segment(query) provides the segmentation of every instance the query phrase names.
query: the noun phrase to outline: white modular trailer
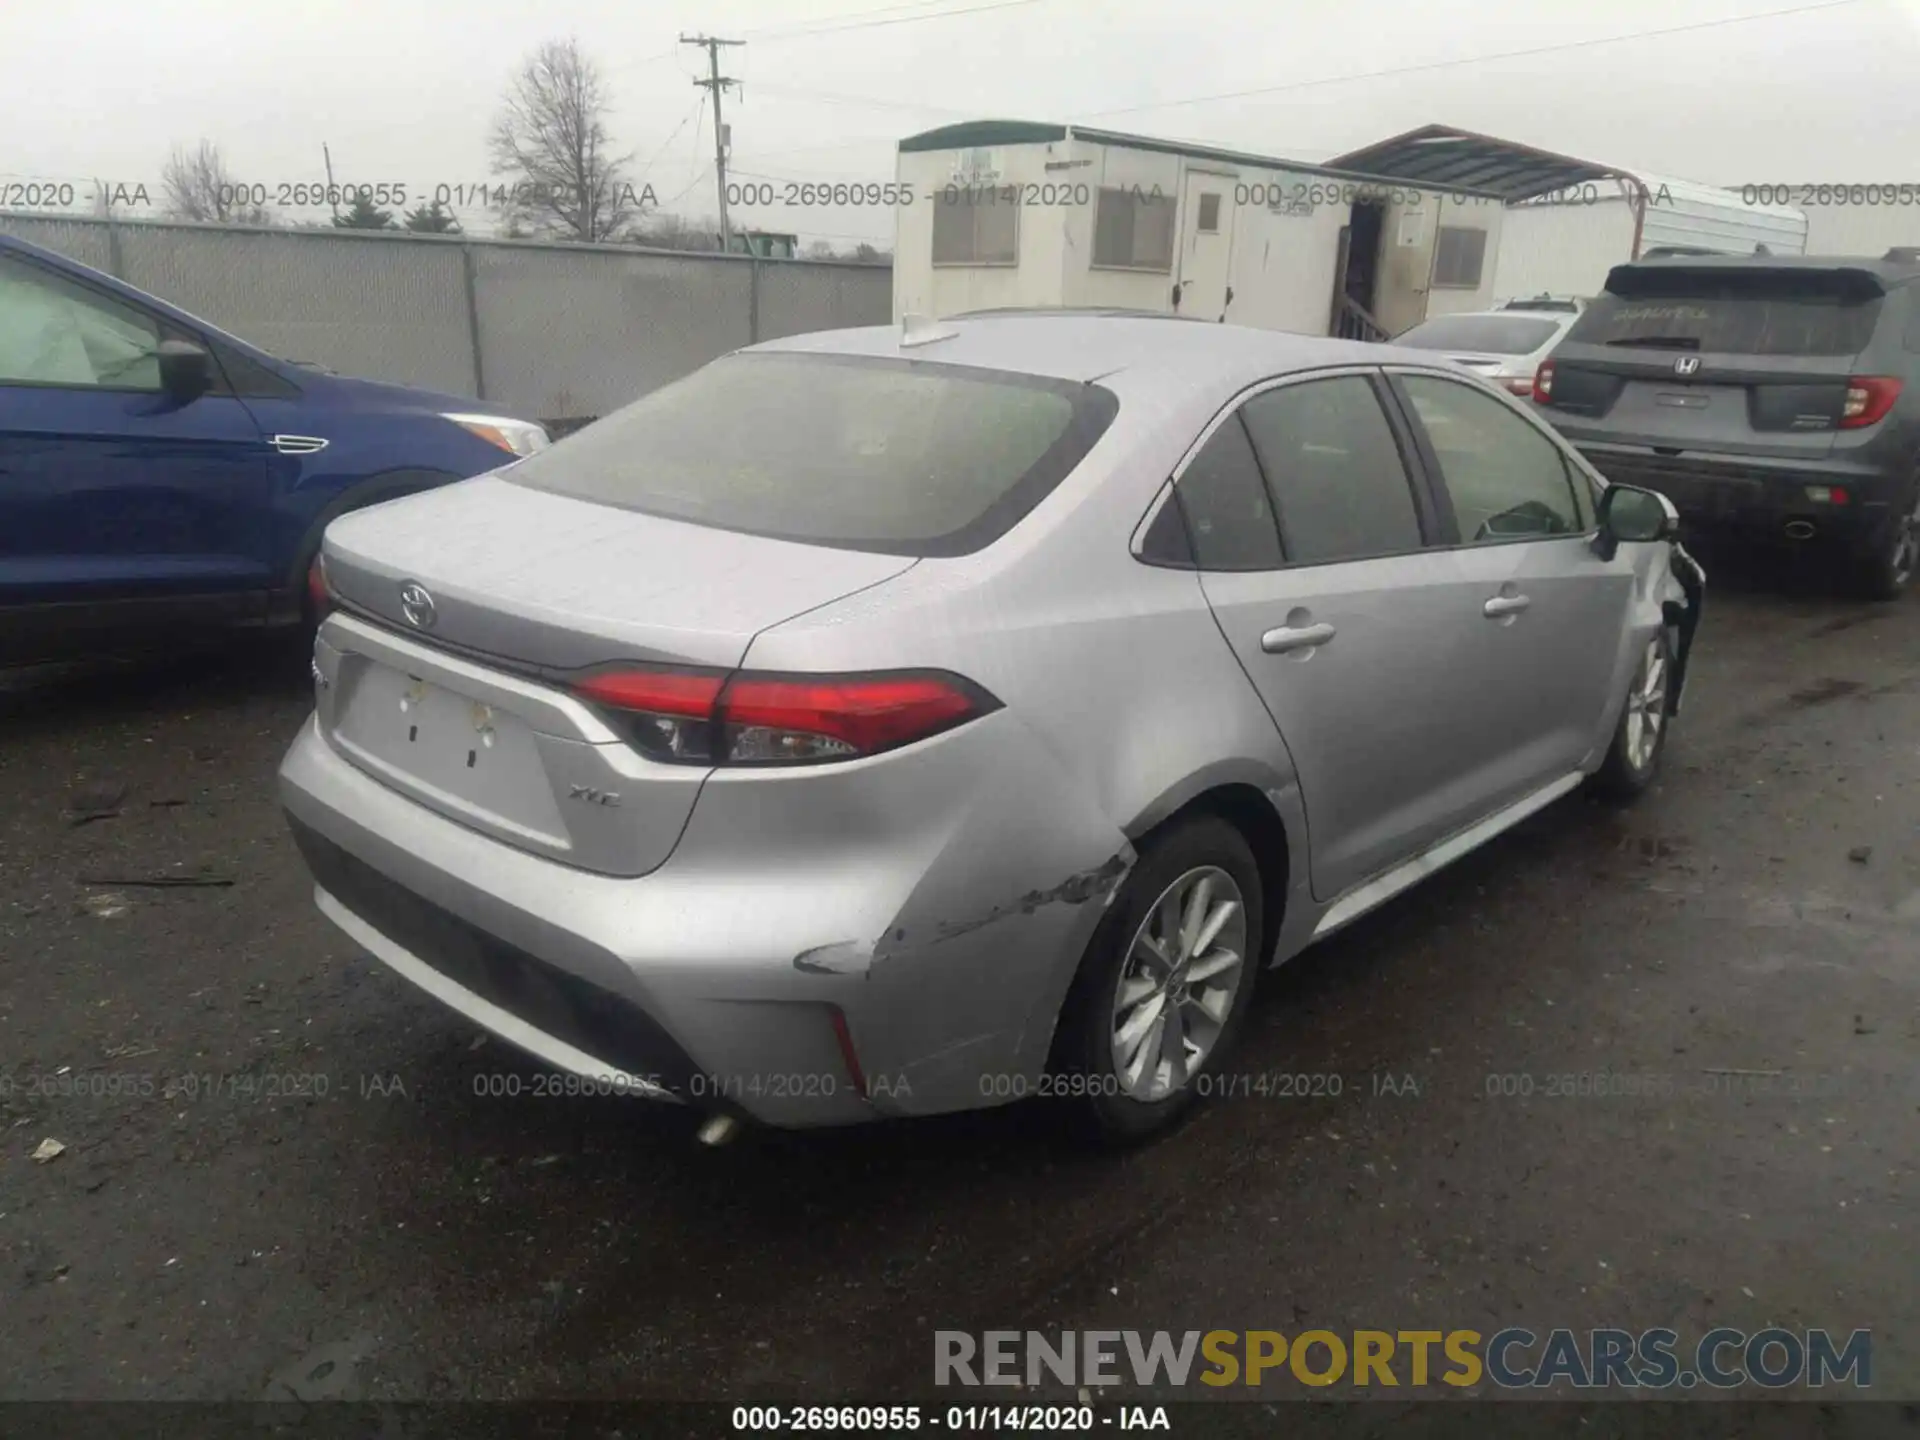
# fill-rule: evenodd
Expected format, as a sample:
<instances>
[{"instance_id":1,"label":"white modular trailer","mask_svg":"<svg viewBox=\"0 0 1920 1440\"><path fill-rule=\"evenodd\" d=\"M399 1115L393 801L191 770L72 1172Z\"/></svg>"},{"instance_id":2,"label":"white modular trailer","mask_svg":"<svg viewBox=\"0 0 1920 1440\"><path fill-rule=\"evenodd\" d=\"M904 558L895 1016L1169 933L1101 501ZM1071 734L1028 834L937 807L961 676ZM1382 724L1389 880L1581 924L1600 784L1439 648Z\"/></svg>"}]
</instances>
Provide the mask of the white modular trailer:
<instances>
[{"instance_id":1,"label":"white modular trailer","mask_svg":"<svg viewBox=\"0 0 1920 1440\"><path fill-rule=\"evenodd\" d=\"M1308 334L1329 334L1346 323L1398 333L1430 315L1483 308L1489 303L1503 207L1497 197L1454 188L1418 186L1269 157L1083 127L1012 121L982 121L944 127L900 141L896 177L905 204L898 205L893 268L895 319L1001 308L1110 307L1162 312Z\"/></svg>"},{"instance_id":2,"label":"white modular trailer","mask_svg":"<svg viewBox=\"0 0 1920 1440\"><path fill-rule=\"evenodd\" d=\"M1790 193L1805 210L1808 218L1808 253L1822 255L1882 255L1892 248L1920 247L1920 185L1824 185L1792 185ZM1765 191L1770 187L1758 186L1751 190ZM1777 191L1789 191L1783 184Z\"/></svg>"},{"instance_id":3,"label":"white modular trailer","mask_svg":"<svg viewBox=\"0 0 1920 1440\"><path fill-rule=\"evenodd\" d=\"M1507 208L1492 282L1496 302L1544 294L1590 296L1600 292L1609 269L1663 247L1695 248L1728 255L1752 255L1760 247L1777 256L1808 253L1808 215L1791 205L1746 203L1754 194L1638 172L1578 182L1547 195L1514 203Z\"/></svg>"}]
</instances>

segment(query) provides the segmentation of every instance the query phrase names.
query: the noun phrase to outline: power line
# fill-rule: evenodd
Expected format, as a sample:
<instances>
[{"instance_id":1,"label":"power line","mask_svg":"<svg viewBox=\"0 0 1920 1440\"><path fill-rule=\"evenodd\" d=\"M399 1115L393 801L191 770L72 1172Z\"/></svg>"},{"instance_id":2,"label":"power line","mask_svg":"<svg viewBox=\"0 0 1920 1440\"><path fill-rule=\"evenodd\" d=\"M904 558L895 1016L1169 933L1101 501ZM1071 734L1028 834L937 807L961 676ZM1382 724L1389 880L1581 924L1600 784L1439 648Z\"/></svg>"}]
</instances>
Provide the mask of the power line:
<instances>
[{"instance_id":1,"label":"power line","mask_svg":"<svg viewBox=\"0 0 1920 1440\"><path fill-rule=\"evenodd\" d=\"M773 150L757 150L753 153L761 160L783 156L822 153L859 148L892 150L898 142L898 135L889 134L822 143L817 145L786 147Z\"/></svg>"},{"instance_id":2,"label":"power line","mask_svg":"<svg viewBox=\"0 0 1920 1440\"><path fill-rule=\"evenodd\" d=\"M1859 4L1865 0L1827 0L1823 3L1808 4L1778 10L1609 36L1343 75L1095 111L1082 112L1080 119L1091 119L1260 96L1324 86L1522 58L1713 29L1800 14L1828 11Z\"/></svg>"},{"instance_id":3,"label":"power line","mask_svg":"<svg viewBox=\"0 0 1920 1440\"><path fill-rule=\"evenodd\" d=\"M663 201L658 202L657 208L664 209L682 199L704 180L710 167L702 165L696 171L692 180L677 193ZM695 151L697 156L701 125L696 121L694 136ZM704 95L697 115L700 119L704 119Z\"/></svg>"},{"instance_id":4,"label":"power line","mask_svg":"<svg viewBox=\"0 0 1920 1440\"><path fill-rule=\"evenodd\" d=\"M925 11L949 4L952 0L912 0L912 2L880 6L863 10L824 15L796 25L747 30L741 33L749 40L769 40L814 33L823 27L831 27L840 22L857 22L867 19L894 15L904 11Z\"/></svg>"},{"instance_id":5,"label":"power line","mask_svg":"<svg viewBox=\"0 0 1920 1440\"><path fill-rule=\"evenodd\" d=\"M756 37L767 43L858 30L947 19L1044 3L1046 0L996 0L996 2L959 9L881 19L866 20L843 24L825 25L785 32L762 32Z\"/></svg>"},{"instance_id":6,"label":"power line","mask_svg":"<svg viewBox=\"0 0 1920 1440\"><path fill-rule=\"evenodd\" d=\"M697 99L694 107L682 120L669 135L640 173L643 182L668 149L690 121L696 121L703 114L705 99L704 95Z\"/></svg>"},{"instance_id":7,"label":"power line","mask_svg":"<svg viewBox=\"0 0 1920 1440\"><path fill-rule=\"evenodd\" d=\"M977 110L958 110L945 107L895 101L756 82L757 90L774 96L831 105L842 105L864 108L902 111L910 113L930 113L961 116L977 115Z\"/></svg>"}]
</instances>

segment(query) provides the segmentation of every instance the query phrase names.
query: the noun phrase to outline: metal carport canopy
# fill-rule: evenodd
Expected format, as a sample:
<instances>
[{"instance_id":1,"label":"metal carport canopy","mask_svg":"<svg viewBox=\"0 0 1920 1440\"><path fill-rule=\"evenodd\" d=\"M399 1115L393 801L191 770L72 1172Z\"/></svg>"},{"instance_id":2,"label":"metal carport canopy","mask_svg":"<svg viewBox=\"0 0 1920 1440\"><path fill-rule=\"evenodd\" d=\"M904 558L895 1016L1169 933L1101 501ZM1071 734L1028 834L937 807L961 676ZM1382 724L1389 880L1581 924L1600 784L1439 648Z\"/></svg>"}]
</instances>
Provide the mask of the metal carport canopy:
<instances>
[{"instance_id":1,"label":"metal carport canopy","mask_svg":"<svg viewBox=\"0 0 1920 1440\"><path fill-rule=\"evenodd\" d=\"M1423 185L1472 189L1493 193L1509 204L1600 180L1619 179L1644 196L1645 187L1637 178L1624 170L1433 123L1323 162L1328 167Z\"/></svg>"}]
</instances>

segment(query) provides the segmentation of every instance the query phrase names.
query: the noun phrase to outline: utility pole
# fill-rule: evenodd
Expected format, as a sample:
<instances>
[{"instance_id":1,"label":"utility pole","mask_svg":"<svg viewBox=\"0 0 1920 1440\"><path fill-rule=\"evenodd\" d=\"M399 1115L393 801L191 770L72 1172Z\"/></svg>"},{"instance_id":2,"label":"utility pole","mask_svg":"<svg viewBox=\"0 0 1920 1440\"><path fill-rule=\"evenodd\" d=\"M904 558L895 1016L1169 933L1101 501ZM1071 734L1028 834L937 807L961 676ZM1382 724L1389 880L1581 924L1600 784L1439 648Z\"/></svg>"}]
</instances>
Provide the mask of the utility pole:
<instances>
[{"instance_id":1,"label":"utility pole","mask_svg":"<svg viewBox=\"0 0 1920 1440\"><path fill-rule=\"evenodd\" d=\"M334 219L338 220L339 212L337 193L334 186L334 179L329 146L323 141L323 157L328 186L328 192Z\"/></svg>"},{"instance_id":2,"label":"utility pole","mask_svg":"<svg viewBox=\"0 0 1920 1440\"><path fill-rule=\"evenodd\" d=\"M722 111L722 95L727 88L738 86L740 82L736 79L719 75L718 51L721 46L739 46L746 42L705 36L682 36L679 43L703 47L709 54L710 78L693 80L696 87L707 89L711 92L715 115L716 179L723 253L731 250L731 233L726 194L726 164L729 147L729 138Z\"/></svg>"}]
</instances>

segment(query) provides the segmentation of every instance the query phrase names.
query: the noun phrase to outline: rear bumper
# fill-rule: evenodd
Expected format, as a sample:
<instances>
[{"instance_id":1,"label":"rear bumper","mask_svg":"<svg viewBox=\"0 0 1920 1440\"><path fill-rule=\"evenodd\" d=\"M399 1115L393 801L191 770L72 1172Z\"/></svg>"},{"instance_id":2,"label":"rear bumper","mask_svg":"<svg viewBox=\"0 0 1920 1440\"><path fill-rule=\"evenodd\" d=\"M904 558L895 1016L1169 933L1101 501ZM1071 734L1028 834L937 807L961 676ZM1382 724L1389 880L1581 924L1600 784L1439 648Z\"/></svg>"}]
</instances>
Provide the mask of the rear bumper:
<instances>
[{"instance_id":1,"label":"rear bumper","mask_svg":"<svg viewBox=\"0 0 1920 1440\"><path fill-rule=\"evenodd\" d=\"M1897 511L1899 484L1893 475L1855 462L1786 462L1758 457L1709 455L1664 456L1645 448L1589 443L1570 436L1583 455L1609 480L1652 490L1667 496L1680 512L1686 535L1753 542L1805 543L1811 541L1862 543L1878 537ZM1844 489L1848 498L1841 504L1810 498L1809 488Z\"/></svg>"},{"instance_id":2,"label":"rear bumper","mask_svg":"<svg viewBox=\"0 0 1920 1440\"><path fill-rule=\"evenodd\" d=\"M893 835L830 841L847 830L847 796L774 815L762 783L709 784L671 860L640 879L595 874L513 848L423 807L352 766L309 722L280 769L281 801L315 878L318 906L369 952L476 1024L604 1092L686 1103L787 1127L821 1126L980 1107L1026 1091L1043 1068L1059 1004L1099 916L1133 854L1123 838L1064 791L1058 773L1008 716L995 734L990 719L926 743L912 770L872 763L858 801L878 803L888 785L957 796L947 814L923 803ZM782 826L821 825L818 843L768 837ZM1098 878L1044 889L1071 855L1065 874ZM974 776L972 792L946 783L960 773Z\"/></svg>"}]
</instances>

